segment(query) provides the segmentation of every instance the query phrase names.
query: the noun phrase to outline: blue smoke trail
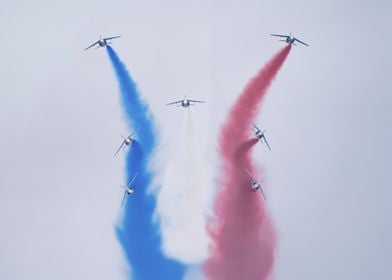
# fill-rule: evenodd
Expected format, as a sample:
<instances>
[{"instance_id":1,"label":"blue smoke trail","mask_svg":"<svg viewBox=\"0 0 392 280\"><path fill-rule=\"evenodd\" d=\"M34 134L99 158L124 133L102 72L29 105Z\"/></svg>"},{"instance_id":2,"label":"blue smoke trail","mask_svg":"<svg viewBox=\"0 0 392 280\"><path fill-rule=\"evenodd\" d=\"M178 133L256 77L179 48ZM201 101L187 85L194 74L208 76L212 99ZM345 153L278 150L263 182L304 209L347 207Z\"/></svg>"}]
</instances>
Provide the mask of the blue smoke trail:
<instances>
[{"instance_id":1,"label":"blue smoke trail","mask_svg":"<svg viewBox=\"0 0 392 280\"><path fill-rule=\"evenodd\" d=\"M156 201L153 195L148 193L148 188L152 181L152 174L149 170L149 162L156 145L156 130L153 119L147 105L141 98L134 82L125 66L111 47L107 45L107 51L118 80L121 94L121 102L126 114L126 119L131 130L137 128L136 137L139 140L133 142L126 157L126 179L127 181L137 173L137 176L134 182L135 190L135 194L128 197L124 205L124 214L122 222L116 229L118 238L125 252L127 259L132 271L132 279L139 280L155 280L159 279L170 280L182 279L184 275L185 270L184 266L172 260L166 259L161 251L161 238L159 234L159 229L157 224L153 222L153 217Z\"/></svg>"}]
</instances>

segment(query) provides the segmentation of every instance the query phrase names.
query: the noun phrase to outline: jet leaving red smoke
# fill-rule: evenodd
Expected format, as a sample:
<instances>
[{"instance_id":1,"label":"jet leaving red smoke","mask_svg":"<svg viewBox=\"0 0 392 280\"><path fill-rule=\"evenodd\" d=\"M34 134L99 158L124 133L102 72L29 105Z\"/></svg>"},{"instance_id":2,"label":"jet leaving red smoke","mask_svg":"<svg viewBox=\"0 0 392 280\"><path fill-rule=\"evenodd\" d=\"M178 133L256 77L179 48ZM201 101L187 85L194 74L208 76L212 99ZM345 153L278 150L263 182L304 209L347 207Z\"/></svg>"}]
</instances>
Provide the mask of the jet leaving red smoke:
<instances>
[{"instance_id":1,"label":"jet leaving red smoke","mask_svg":"<svg viewBox=\"0 0 392 280\"><path fill-rule=\"evenodd\" d=\"M251 149L257 142L256 138L248 140L251 129L250 123L254 120L265 95L272 81L283 64L291 49L291 45L287 45L270 60L248 84L230 111L229 116L222 129L220 144L220 149L222 164L222 172L219 184L219 191L214 207L215 219L209 223L209 230L212 240L211 255L203 267L207 280L262 280L269 279L273 269L276 241L276 234L267 211L264 200L260 194L251 190L251 180L245 171L245 167L254 174L254 168L251 158Z\"/></svg>"}]
</instances>

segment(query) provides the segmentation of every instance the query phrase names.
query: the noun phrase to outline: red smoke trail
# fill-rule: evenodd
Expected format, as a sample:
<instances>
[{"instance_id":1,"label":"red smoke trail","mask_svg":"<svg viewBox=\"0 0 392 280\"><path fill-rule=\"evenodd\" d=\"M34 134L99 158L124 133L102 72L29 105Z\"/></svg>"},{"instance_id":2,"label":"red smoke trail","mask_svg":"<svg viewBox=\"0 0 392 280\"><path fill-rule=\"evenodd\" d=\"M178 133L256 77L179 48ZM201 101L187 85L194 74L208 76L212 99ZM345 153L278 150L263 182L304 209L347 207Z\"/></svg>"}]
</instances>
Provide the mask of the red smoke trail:
<instances>
[{"instance_id":1,"label":"red smoke trail","mask_svg":"<svg viewBox=\"0 0 392 280\"><path fill-rule=\"evenodd\" d=\"M204 271L208 280L262 280L270 278L274 262L276 239L276 234L265 207L264 201L260 194L251 190L251 180L245 171L245 167L253 173L254 168L251 159L251 149L257 143L257 139L248 140L251 129L250 122L254 120L265 95L272 81L283 64L291 49L291 45L287 45L270 60L248 84L230 111L228 119L222 129L220 144L220 151L222 159L222 174L219 183L219 191L214 210L216 218L208 225L212 241L211 256L204 265Z\"/></svg>"}]
</instances>

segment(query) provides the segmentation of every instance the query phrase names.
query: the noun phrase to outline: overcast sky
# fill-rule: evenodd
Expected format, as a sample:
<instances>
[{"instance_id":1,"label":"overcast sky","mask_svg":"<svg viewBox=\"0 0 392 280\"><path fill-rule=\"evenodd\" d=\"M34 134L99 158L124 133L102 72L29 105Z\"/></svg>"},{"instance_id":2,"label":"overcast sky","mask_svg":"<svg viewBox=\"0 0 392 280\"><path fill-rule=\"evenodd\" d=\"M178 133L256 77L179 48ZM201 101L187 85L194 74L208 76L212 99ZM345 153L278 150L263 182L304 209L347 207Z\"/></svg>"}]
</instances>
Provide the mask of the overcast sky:
<instances>
[{"instance_id":1,"label":"overcast sky","mask_svg":"<svg viewBox=\"0 0 392 280\"><path fill-rule=\"evenodd\" d=\"M123 159L112 156L126 131L119 102L117 83L104 49L83 51L100 36L123 35L112 44L128 67L156 117L162 137L161 148L168 149L177 132L180 113L163 105L186 95L207 101L206 106L195 107L199 131L206 143L206 162L215 157L219 128L232 104L247 82L283 44L268 34L290 32L311 45L294 47L268 93L257 122L267 130L272 153L261 146L255 149L255 160L264 167L270 211L280 236L275 274L276 279L328 280L333 279L391 279L392 193L392 153L391 112L392 102L390 86L392 3L388 1L305 1L207 0L129 1L36 1L0 0L0 21L2 40L0 56L0 221L0 279L126 279L126 265L114 232L114 226L121 213L120 208Z\"/></svg>"}]
</instances>

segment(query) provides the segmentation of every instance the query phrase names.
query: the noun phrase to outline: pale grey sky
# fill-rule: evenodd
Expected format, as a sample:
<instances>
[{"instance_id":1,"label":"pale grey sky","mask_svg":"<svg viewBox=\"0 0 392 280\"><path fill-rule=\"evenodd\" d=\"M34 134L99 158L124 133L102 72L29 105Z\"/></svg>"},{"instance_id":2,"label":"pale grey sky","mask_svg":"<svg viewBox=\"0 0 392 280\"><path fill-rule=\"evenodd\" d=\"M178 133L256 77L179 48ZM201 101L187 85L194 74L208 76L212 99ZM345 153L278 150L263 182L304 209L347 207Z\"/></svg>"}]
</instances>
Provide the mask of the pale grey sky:
<instances>
[{"instance_id":1,"label":"pale grey sky","mask_svg":"<svg viewBox=\"0 0 392 280\"><path fill-rule=\"evenodd\" d=\"M173 113L163 104L184 94L209 101L197 114L211 153L216 147L219 128L229 108L247 82L282 45L267 34L292 32L312 47L294 47L266 98L257 122L267 129L272 153L259 146L254 159L264 167L271 214L280 234L277 263L275 270L276 279L375 279L386 280L392 278L391 212L392 181L391 168L392 149L390 84L392 7L390 1L202 1L10 1L0 0L0 23L2 34L0 74L2 89L0 95L0 201L0 279L124 279L126 266L112 228L120 214L121 190L117 187L123 179L123 159L112 157L122 133L126 133L119 106L117 84L104 50L82 51L100 35L123 35L113 46L127 65L149 103L161 129L163 149L170 146L170 137L176 134L179 114Z\"/></svg>"}]
</instances>

